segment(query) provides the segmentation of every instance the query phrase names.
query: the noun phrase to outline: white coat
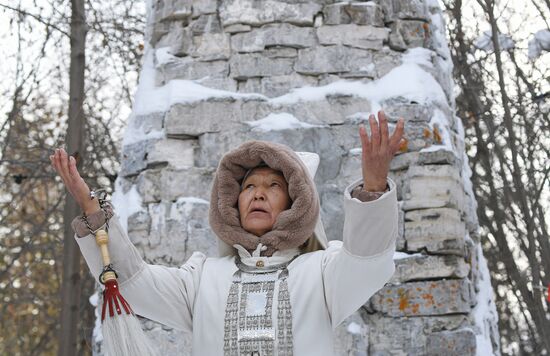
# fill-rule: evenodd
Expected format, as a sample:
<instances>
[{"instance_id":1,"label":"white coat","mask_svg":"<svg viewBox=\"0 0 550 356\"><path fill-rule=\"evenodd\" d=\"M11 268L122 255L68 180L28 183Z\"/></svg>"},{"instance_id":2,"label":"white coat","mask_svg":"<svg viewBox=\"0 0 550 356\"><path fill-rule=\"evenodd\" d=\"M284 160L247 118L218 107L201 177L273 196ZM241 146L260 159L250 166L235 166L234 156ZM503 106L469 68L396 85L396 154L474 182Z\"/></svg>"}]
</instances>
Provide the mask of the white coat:
<instances>
[{"instance_id":1,"label":"white coat","mask_svg":"<svg viewBox=\"0 0 550 356\"><path fill-rule=\"evenodd\" d=\"M333 355L333 329L360 307L392 277L395 268L393 258L397 233L397 203L395 182L388 180L390 190L375 201L363 202L351 197L350 191L362 181L356 182L346 188L344 195L345 222L342 241L331 241L327 249L300 255L290 263L288 281L292 312L293 353L299 356L313 355L318 356ZM193 355L217 356L223 354L225 308L233 274L237 269L234 256L209 258L197 251L180 268L146 264L142 259L114 215L109 222L109 248L112 262L118 274L121 292L137 314L174 328L192 332ZM100 274L102 267L101 257L92 235L76 239L92 274L96 277ZM267 266L288 261L300 252L296 249L275 252L272 257L253 256L242 248L237 248L242 261L245 265L254 266L260 260Z\"/></svg>"}]
</instances>

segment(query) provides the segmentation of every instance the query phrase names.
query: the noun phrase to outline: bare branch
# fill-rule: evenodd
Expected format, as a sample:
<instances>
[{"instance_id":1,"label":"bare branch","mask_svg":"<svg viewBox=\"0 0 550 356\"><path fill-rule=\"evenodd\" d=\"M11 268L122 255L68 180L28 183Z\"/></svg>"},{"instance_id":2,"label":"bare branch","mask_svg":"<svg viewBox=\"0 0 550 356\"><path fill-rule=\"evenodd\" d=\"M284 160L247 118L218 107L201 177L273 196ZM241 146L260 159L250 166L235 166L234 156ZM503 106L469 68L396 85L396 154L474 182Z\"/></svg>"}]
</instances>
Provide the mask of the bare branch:
<instances>
[{"instance_id":1,"label":"bare branch","mask_svg":"<svg viewBox=\"0 0 550 356\"><path fill-rule=\"evenodd\" d=\"M46 21L41 17L38 15L33 14L21 9L17 8L4 4L0 3L0 7L14 11L22 15L28 16L33 18L39 22L43 24L48 28L50 27L58 31L67 37L70 38L70 34L65 31L57 26L51 23Z\"/></svg>"}]
</instances>

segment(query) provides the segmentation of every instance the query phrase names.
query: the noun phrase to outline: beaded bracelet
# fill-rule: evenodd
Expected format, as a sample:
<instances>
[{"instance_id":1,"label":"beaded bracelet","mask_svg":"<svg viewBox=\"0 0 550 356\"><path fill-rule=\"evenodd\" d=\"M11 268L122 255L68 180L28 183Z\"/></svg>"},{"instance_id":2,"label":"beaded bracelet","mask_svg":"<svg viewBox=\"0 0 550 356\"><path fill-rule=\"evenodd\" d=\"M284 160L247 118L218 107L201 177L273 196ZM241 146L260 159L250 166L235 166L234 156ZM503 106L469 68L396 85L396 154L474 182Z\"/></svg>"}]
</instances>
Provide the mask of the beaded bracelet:
<instances>
[{"instance_id":1,"label":"beaded bracelet","mask_svg":"<svg viewBox=\"0 0 550 356\"><path fill-rule=\"evenodd\" d=\"M109 225L109 215L106 208L112 208L111 204L105 199L106 193L103 189L97 191L91 190L90 193L90 199L92 200L95 198L97 198L101 209L105 217L105 229L108 233ZM88 218L84 212L82 212L81 218L84 223L91 234L95 234L97 230L93 230L88 220Z\"/></svg>"}]
</instances>

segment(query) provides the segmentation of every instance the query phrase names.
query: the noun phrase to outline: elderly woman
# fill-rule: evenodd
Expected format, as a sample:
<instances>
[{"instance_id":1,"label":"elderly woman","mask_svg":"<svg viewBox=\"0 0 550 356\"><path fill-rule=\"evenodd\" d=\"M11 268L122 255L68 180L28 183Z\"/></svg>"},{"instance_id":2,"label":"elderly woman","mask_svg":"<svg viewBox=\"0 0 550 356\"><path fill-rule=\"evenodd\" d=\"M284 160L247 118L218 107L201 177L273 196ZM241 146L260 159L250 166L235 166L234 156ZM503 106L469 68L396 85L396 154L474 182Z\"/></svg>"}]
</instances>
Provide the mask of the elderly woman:
<instances>
[{"instance_id":1,"label":"elderly woman","mask_svg":"<svg viewBox=\"0 0 550 356\"><path fill-rule=\"evenodd\" d=\"M387 178L390 161L398 149L403 135L404 123L400 120L394 133L390 136L386 117L380 111L378 123L373 115L369 118L371 136L360 126L363 179L350 185L344 193L345 219L343 241L328 242L319 218L320 204L313 177L318 164L318 156L311 154L297 154L287 147L279 144L257 141L247 142L224 156L219 164L212 188L209 218L212 229L219 239L220 257L211 259L196 251L183 266L177 268L146 264L121 227L110 206L100 207L96 198L90 199L90 190L78 173L74 159L58 149L51 159L67 188L80 205L87 219L78 216L73 222L78 244L93 275L98 276L102 269L101 257L91 232L108 222L110 236L109 245L112 262L119 275L120 288L136 313L171 327L193 332L193 355L331 355L333 351L333 329L362 305L389 280L394 271L393 255L397 230L397 204L395 184Z\"/></svg>"}]
</instances>

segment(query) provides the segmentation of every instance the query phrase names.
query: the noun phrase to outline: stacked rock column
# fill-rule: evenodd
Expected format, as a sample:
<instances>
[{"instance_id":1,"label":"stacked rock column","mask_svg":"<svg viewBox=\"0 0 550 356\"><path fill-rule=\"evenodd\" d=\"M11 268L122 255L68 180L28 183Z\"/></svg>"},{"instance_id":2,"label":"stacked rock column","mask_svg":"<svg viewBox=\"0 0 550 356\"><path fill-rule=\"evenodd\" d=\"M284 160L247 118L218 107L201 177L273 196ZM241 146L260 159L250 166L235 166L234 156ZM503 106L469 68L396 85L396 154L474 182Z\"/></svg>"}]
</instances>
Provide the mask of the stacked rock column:
<instances>
[{"instance_id":1,"label":"stacked rock column","mask_svg":"<svg viewBox=\"0 0 550 356\"><path fill-rule=\"evenodd\" d=\"M197 249L213 257L217 252L215 237L208 226L208 204L213 174L222 155L246 140L257 139L281 142L298 151L318 152L322 160L315 178L322 204L322 216L329 239L341 239L343 220L343 188L361 175L360 148L357 127L373 112L383 107L393 124L400 117L406 118L407 149L392 161L391 176L397 183L400 215L395 274L391 281L337 331L337 353L341 355L395 355L452 354L472 355L488 345L498 350L496 326L490 299L482 301L489 306L477 307L481 288L490 288L490 282L480 270L485 264L479 248L479 234L460 120L454 116L450 56L446 45L441 11L435 0L381 0L336 2L328 0L150 0L148 45L140 87L135 109L128 126L123 149L122 166L115 194L130 237L148 262L179 266ZM415 101L414 94L388 88L388 74L411 60L432 79L444 100ZM147 323L164 354L189 354L189 339L178 332ZM147 102L157 97L167 102L163 105ZM401 83L393 81L389 84L399 87Z\"/></svg>"}]
</instances>

